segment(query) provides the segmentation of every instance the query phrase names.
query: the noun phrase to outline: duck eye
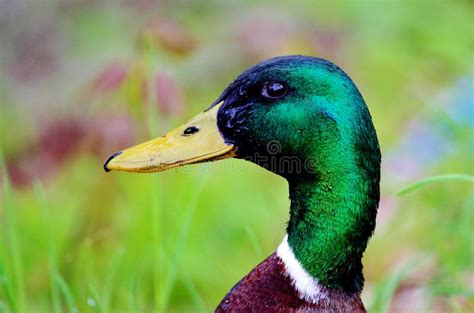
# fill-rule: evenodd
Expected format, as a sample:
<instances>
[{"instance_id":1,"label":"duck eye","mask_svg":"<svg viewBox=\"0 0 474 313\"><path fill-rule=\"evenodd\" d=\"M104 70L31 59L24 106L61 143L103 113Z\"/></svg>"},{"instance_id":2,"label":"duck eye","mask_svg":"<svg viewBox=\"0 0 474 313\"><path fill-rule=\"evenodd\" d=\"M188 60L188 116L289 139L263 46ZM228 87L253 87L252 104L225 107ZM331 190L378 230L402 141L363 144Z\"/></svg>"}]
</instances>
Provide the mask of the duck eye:
<instances>
[{"instance_id":1,"label":"duck eye","mask_svg":"<svg viewBox=\"0 0 474 313\"><path fill-rule=\"evenodd\" d=\"M266 83L263 87L261 93L262 96L266 98L273 99L279 98L285 95L286 93L286 88L282 83L276 82L269 82L271 83Z\"/></svg>"}]
</instances>

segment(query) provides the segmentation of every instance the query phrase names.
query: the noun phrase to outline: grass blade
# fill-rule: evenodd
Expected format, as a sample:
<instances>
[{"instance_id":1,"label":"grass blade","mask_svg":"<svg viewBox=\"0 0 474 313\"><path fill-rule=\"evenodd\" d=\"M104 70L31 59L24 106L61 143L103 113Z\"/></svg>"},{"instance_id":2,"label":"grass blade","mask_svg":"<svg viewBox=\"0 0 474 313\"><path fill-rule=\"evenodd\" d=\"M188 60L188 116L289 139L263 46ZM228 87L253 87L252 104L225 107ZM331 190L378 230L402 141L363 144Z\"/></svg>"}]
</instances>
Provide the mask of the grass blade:
<instances>
[{"instance_id":1,"label":"grass blade","mask_svg":"<svg viewBox=\"0 0 474 313\"><path fill-rule=\"evenodd\" d=\"M133 278L131 282L129 300L129 306L131 311L134 312L141 312L143 311L142 306L140 302L140 296L141 292L140 287L140 278L137 273Z\"/></svg>"},{"instance_id":2,"label":"grass blade","mask_svg":"<svg viewBox=\"0 0 474 313\"><path fill-rule=\"evenodd\" d=\"M2 263L0 263L0 284L3 285L4 293L9 304L12 306L15 301L14 294L10 281L4 267ZM4 306L6 306L5 303ZM3 257L3 252L2 255Z\"/></svg>"},{"instance_id":3,"label":"grass blade","mask_svg":"<svg viewBox=\"0 0 474 313\"><path fill-rule=\"evenodd\" d=\"M56 284L63 295L66 301L66 303L68 307L68 311L74 313L79 312L79 311L75 303L74 297L68 285L62 276L57 272L54 273L54 278L55 284Z\"/></svg>"},{"instance_id":4,"label":"grass blade","mask_svg":"<svg viewBox=\"0 0 474 313\"><path fill-rule=\"evenodd\" d=\"M104 312L110 312L111 303L110 305L116 275L120 266L121 262L124 252L123 250L119 250L115 255L112 260L106 275L104 290L102 298Z\"/></svg>"},{"instance_id":5,"label":"grass blade","mask_svg":"<svg viewBox=\"0 0 474 313\"><path fill-rule=\"evenodd\" d=\"M12 289L13 293L10 298L11 302L10 304L13 312L26 312L26 297L24 275L22 262L20 241L18 237L18 230L15 211L13 205L12 194L10 190L10 182L5 169L3 176L3 188L6 218L7 231L9 252L9 258L12 268L12 274L14 285ZM3 159L0 155L0 161L4 170Z\"/></svg>"},{"instance_id":6,"label":"grass blade","mask_svg":"<svg viewBox=\"0 0 474 313\"><path fill-rule=\"evenodd\" d=\"M51 218L50 209L47 202L45 192L43 187L39 179L34 185L35 192L40 202L42 209L45 228L45 232L47 235L47 241L48 257L50 273L51 286L51 290L52 312L57 313L61 313L61 304L60 293L57 285L54 279L54 273L58 272L57 263L57 258L56 247L52 231L52 227L50 227Z\"/></svg>"},{"instance_id":7,"label":"grass blade","mask_svg":"<svg viewBox=\"0 0 474 313\"><path fill-rule=\"evenodd\" d=\"M174 250L170 253L171 259L166 263L168 265L164 283L165 288L162 292L162 306L157 309L165 311L174 285L179 267L179 263L180 257L183 253L188 236L192 220L200 198L201 193L206 183L206 175L200 182L187 206L186 207L183 214L181 226L178 230L175 242L173 246Z\"/></svg>"},{"instance_id":8,"label":"grass blade","mask_svg":"<svg viewBox=\"0 0 474 313\"><path fill-rule=\"evenodd\" d=\"M100 301L98 300L102 298L100 298L99 293L97 289L94 284L89 284L89 291L91 295L91 297L88 297L87 302L88 307L95 310L96 311L102 313L105 311L104 307Z\"/></svg>"},{"instance_id":9,"label":"grass blade","mask_svg":"<svg viewBox=\"0 0 474 313\"><path fill-rule=\"evenodd\" d=\"M427 185L435 183L449 181L470 182L474 182L474 176L470 175L460 174L449 174L443 175L435 176L420 180L405 187L398 191L395 195L401 196L399 195L404 195L417 190Z\"/></svg>"},{"instance_id":10,"label":"grass blade","mask_svg":"<svg viewBox=\"0 0 474 313\"><path fill-rule=\"evenodd\" d=\"M415 257L404 264L397 270L391 272L388 276L382 283L378 284L374 299L370 308L369 312L389 313L390 304L397 289L401 282L412 273L419 267L423 260L418 257Z\"/></svg>"},{"instance_id":11,"label":"grass blade","mask_svg":"<svg viewBox=\"0 0 474 313\"><path fill-rule=\"evenodd\" d=\"M183 278L186 286L190 294L195 306L196 312L206 312L210 311L206 308L204 301L197 288L189 276L185 274Z\"/></svg>"}]
</instances>

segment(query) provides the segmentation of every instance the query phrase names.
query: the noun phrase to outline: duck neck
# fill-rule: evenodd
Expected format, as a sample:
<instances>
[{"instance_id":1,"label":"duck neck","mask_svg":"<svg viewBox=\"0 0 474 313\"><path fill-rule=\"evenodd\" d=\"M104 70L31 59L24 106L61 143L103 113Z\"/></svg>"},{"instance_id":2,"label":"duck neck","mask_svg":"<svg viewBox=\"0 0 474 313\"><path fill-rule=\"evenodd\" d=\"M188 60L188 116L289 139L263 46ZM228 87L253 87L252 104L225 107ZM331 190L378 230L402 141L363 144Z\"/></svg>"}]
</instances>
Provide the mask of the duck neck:
<instances>
[{"instance_id":1,"label":"duck neck","mask_svg":"<svg viewBox=\"0 0 474 313\"><path fill-rule=\"evenodd\" d=\"M363 156L345 153L348 158L353 155L353 159L346 159L340 154L335 154L333 158L325 158L324 164L318 164L319 171L315 176L307 176L303 179L295 179L289 180L290 197L291 201L290 218L287 229L287 243L295 258L307 274L322 286L332 289L337 289L350 293L357 293L361 291L363 286L363 279L361 259L369 238L374 230L376 213L379 199L379 163L378 154Z\"/></svg>"}]
</instances>

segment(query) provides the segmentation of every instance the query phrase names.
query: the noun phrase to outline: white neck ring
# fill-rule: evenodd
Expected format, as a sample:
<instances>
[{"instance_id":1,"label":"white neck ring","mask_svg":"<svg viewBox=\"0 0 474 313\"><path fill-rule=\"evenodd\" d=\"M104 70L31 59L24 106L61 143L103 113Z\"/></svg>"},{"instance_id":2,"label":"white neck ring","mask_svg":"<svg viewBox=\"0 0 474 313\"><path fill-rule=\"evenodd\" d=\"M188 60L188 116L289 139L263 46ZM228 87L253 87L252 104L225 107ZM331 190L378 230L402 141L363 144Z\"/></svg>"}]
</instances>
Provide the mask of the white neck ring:
<instances>
[{"instance_id":1,"label":"white neck ring","mask_svg":"<svg viewBox=\"0 0 474 313\"><path fill-rule=\"evenodd\" d=\"M319 283L317 279L310 275L296 258L291 248L288 243L288 235L286 235L276 251L277 255L283 262L285 266L286 274L291 280L292 284L298 293L301 299L305 300L311 303L317 303L326 298L326 295L324 291L325 288Z\"/></svg>"}]
</instances>

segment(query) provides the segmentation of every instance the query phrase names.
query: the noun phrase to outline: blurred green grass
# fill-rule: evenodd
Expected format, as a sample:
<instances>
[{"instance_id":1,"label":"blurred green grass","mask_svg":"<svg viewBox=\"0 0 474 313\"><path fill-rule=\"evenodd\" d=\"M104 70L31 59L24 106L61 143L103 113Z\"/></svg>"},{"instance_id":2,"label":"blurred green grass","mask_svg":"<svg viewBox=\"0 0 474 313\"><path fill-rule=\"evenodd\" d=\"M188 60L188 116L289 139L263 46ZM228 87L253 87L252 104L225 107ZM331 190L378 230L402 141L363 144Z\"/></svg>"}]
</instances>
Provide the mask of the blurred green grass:
<instances>
[{"instance_id":1,"label":"blurred green grass","mask_svg":"<svg viewBox=\"0 0 474 313\"><path fill-rule=\"evenodd\" d=\"M311 54L327 58L342 66L356 82L370 107L380 139L384 160L381 204L376 231L364 258L366 285L363 298L371 312L422 312L471 311L474 307L473 183L453 181L427 185L403 196L395 196L396 192L420 179L445 174L473 175L472 54L474 45L472 2L454 2L298 2L294 5L264 2L228 3L161 4L60 1L40 5L32 3L0 7L1 70L0 93L0 149L3 156L0 207L0 312L211 312L227 291L245 274L275 249L284 235L289 207L286 181L242 160L228 160L213 164L203 164L152 175L104 173L100 165L107 155L129 145L160 134L208 106L237 74L250 65L266 57L289 53Z\"/></svg>"}]
</instances>

